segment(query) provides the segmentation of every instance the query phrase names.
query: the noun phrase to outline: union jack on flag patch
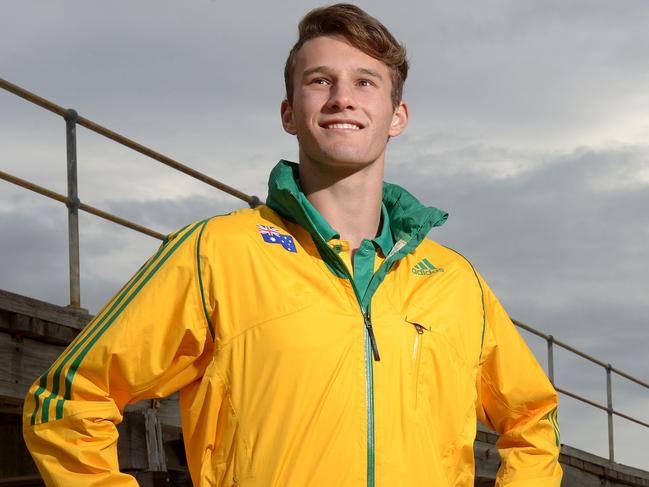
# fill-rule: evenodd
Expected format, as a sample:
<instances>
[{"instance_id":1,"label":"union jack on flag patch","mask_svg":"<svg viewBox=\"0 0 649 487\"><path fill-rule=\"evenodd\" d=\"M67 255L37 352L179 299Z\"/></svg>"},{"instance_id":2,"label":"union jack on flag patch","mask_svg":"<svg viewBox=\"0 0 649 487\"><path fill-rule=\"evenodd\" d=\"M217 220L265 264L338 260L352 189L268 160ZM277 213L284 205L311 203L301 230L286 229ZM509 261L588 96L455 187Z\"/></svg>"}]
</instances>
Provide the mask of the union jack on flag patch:
<instances>
[{"instance_id":1,"label":"union jack on flag patch","mask_svg":"<svg viewBox=\"0 0 649 487\"><path fill-rule=\"evenodd\" d=\"M257 224L258 229L265 243L279 244L287 251L296 253L297 251L294 240L292 236L280 233L278 229L272 226L266 225Z\"/></svg>"}]
</instances>

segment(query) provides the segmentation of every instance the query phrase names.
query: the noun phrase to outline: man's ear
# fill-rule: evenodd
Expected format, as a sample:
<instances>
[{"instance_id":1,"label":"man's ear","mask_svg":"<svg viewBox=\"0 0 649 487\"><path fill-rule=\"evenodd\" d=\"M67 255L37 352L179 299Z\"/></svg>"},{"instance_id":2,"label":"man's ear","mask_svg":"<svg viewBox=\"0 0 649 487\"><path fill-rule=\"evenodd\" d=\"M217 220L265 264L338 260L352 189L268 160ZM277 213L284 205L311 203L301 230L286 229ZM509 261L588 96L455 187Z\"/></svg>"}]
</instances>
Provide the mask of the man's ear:
<instances>
[{"instance_id":1,"label":"man's ear","mask_svg":"<svg viewBox=\"0 0 649 487\"><path fill-rule=\"evenodd\" d=\"M282 101L280 109L282 123L284 130L288 133L292 135L297 135L297 130L294 123L293 112L292 108L286 99Z\"/></svg>"},{"instance_id":2,"label":"man's ear","mask_svg":"<svg viewBox=\"0 0 649 487\"><path fill-rule=\"evenodd\" d=\"M406 102L402 100L396 108L394 112L390 127L389 134L390 137L394 137L400 135L405 129L407 127L409 114L408 113L408 106Z\"/></svg>"}]
</instances>

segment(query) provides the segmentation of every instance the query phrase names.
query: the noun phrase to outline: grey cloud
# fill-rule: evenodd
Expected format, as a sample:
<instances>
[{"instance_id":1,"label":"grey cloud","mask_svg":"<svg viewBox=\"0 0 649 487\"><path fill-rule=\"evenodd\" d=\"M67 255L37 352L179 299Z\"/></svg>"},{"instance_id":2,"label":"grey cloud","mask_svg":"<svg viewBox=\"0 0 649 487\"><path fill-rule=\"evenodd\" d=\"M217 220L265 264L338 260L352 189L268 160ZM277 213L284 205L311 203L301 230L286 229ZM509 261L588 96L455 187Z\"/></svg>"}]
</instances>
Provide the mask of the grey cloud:
<instances>
[{"instance_id":1,"label":"grey cloud","mask_svg":"<svg viewBox=\"0 0 649 487\"><path fill-rule=\"evenodd\" d=\"M40 205L20 210L0 211L0 227L2 231L0 242L0 256L2 256L0 279L0 288L52 302L65 304L67 297L67 233L66 226L67 218L66 213L53 211L52 205Z\"/></svg>"},{"instance_id":2,"label":"grey cloud","mask_svg":"<svg viewBox=\"0 0 649 487\"><path fill-rule=\"evenodd\" d=\"M518 138L552 140L566 134L576 136L584 126L596 127L619 116L630 109L631 97L642 104L648 72L644 58L649 46L649 37L646 32L649 9L644 2L632 2L623 6L609 2L492 2L482 8L441 7L431 4L428 15L412 14L405 20L404 33L411 48L413 70L406 88L407 99L417 100L412 113L418 122L439 128L453 126L479 135L485 133L514 141Z\"/></svg>"},{"instance_id":3,"label":"grey cloud","mask_svg":"<svg viewBox=\"0 0 649 487\"><path fill-rule=\"evenodd\" d=\"M111 202L109 206L116 214L125 215L143 224L158 228L165 228L168 232L192 222L217 215L225 214L240 208L248 207L244 202L226 197L213 197L189 196L185 198L173 199L161 199L143 202L123 200Z\"/></svg>"}]
</instances>

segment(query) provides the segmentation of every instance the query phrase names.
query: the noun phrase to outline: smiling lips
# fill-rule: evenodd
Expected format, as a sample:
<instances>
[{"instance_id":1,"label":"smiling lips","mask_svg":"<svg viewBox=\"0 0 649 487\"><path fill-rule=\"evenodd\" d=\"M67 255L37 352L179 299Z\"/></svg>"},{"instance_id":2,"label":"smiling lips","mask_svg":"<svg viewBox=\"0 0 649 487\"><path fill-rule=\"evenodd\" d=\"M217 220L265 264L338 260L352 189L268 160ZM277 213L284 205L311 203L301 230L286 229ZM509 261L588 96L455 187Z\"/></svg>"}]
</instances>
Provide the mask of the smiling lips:
<instances>
[{"instance_id":1,"label":"smiling lips","mask_svg":"<svg viewBox=\"0 0 649 487\"><path fill-rule=\"evenodd\" d=\"M320 124L322 128L329 129L333 129L354 130L359 130L363 128L361 124L351 121L330 121L332 122L327 122Z\"/></svg>"}]
</instances>

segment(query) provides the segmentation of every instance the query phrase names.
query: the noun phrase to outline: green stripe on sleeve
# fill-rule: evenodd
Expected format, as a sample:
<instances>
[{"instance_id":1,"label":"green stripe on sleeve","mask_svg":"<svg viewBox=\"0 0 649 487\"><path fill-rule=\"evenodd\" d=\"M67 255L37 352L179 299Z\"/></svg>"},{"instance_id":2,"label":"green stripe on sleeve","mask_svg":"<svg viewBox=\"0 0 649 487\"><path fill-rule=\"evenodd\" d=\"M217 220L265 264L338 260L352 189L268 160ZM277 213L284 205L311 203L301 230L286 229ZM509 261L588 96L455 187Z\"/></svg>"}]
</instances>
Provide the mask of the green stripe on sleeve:
<instances>
[{"instance_id":1,"label":"green stripe on sleeve","mask_svg":"<svg viewBox=\"0 0 649 487\"><path fill-rule=\"evenodd\" d=\"M103 324L114 312L126 297L129 293L156 262L162 253L164 253L169 247L164 243L152 257L139 269L135 276L125 288L121 291L107 311L98 319L93 323L89 324L84 331L83 335L78 337L73 347L67 352L54 372L51 393L43 400L42 407L42 422L49 422L49 406L51 401L58 396L62 381L61 377L63 370L67 364L75 355L91 338L96 331L100 330ZM31 419L31 424L35 424L38 416L40 401L40 395L47 390L47 378L51 370L49 370L41 376L39 386L35 392L35 407ZM57 420L62 416L62 403L57 405ZM177 244L163 258L163 262L177 248ZM184 240L200 223L199 221L181 240ZM69 400L69 386L66 394ZM87 353L88 346L85 348L83 354ZM137 293L141 288L141 285L135 292ZM116 316L113 316L110 321L112 322ZM121 312L122 307L117 313Z\"/></svg>"},{"instance_id":2,"label":"green stripe on sleeve","mask_svg":"<svg viewBox=\"0 0 649 487\"><path fill-rule=\"evenodd\" d=\"M61 357L61 361L54 373L52 384L52 390L49 396L43 402L43 422L47 422L49 418L49 404L52 399L58 395L60 384L60 378L62 371L67 364L82 346L87 342L90 337L116 308L139 280L143 274L145 274L164 249L164 246L159 248L152 258L142 266L131 281L118 295L109 309L85 328L83 334L78 337L74 344L65 355ZM40 401L40 395L47 390L47 378L51 370L50 368L46 373L41 376L39 386L34 394L36 403L31 419L31 425L35 424L38 413Z\"/></svg>"},{"instance_id":3,"label":"green stripe on sleeve","mask_svg":"<svg viewBox=\"0 0 649 487\"><path fill-rule=\"evenodd\" d=\"M75 374L81 363L92 347L110 327L121 314L128 305L138 294L141 290L175 251L204 221L197 223L186 232L157 263L150 272L108 321L101 328L84 348L71 365L65 377L65 390L64 399L57 400L56 413L57 420L62 418L63 404L65 400L70 400L71 396L71 389Z\"/></svg>"},{"instance_id":4,"label":"green stripe on sleeve","mask_svg":"<svg viewBox=\"0 0 649 487\"><path fill-rule=\"evenodd\" d=\"M548 418L552 424L554 429L555 435L556 445L559 446L560 442L560 431L558 421L558 411L556 408L548 414Z\"/></svg>"}]
</instances>

